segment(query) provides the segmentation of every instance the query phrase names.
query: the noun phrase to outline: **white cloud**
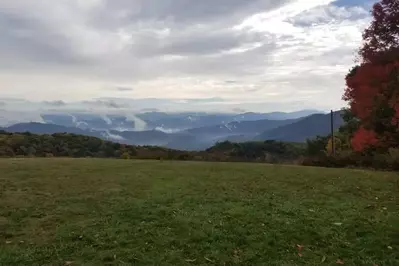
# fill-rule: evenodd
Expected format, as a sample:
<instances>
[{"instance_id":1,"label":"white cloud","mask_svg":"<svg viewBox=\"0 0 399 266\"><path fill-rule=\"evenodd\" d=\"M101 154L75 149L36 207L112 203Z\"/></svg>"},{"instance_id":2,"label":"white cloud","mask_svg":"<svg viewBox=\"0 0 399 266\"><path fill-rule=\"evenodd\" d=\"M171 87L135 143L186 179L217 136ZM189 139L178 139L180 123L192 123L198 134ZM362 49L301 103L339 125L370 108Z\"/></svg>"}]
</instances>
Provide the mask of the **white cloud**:
<instances>
[{"instance_id":1,"label":"white cloud","mask_svg":"<svg viewBox=\"0 0 399 266\"><path fill-rule=\"evenodd\" d=\"M301 30L287 20L298 15L302 13L313 9L320 6L324 6L329 4L335 0L320 0L308 1L298 0L283 6L275 10L263 12L252 16L244 20L241 24L233 27L238 30L248 28L252 30L271 33L281 36L283 36L286 34L290 34L300 32Z\"/></svg>"},{"instance_id":2,"label":"white cloud","mask_svg":"<svg viewBox=\"0 0 399 266\"><path fill-rule=\"evenodd\" d=\"M156 102L147 108L169 109L209 108L228 110L239 108L255 111L288 110L317 107L322 109L337 108L343 105L341 97L344 87L344 76L353 63L354 54L361 41L361 33L370 19L368 11L362 6L336 6L333 0L293 0L289 1L255 0L228 0L187 2L182 0L139 0L135 1L119 0L62 0L58 1L42 0L0 1L0 97L13 97L36 101L81 101L104 97L133 99L155 98L170 99L166 105ZM210 98L223 98L223 103L182 104L174 100ZM118 90L117 87L130 88Z\"/></svg>"}]
</instances>

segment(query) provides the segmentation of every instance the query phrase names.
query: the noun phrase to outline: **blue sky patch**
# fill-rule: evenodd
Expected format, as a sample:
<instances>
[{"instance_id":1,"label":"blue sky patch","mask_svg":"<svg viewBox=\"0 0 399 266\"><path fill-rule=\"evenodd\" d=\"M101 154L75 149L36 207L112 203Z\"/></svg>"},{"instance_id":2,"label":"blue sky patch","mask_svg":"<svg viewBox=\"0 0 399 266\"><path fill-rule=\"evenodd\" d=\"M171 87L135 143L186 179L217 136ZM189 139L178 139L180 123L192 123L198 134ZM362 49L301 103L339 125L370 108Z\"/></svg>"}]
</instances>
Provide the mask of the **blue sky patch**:
<instances>
[{"instance_id":1,"label":"blue sky patch","mask_svg":"<svg viewBox=\"0 0 399 266\"><path fill-rule=\"evenodd\" d=\"M372 6L376 1L374 0L339 0L335 2L334 1L333 5L341 7L344 6L348 7L349 6L360 6L365 7Z\"/></svg>"}]
</instances>

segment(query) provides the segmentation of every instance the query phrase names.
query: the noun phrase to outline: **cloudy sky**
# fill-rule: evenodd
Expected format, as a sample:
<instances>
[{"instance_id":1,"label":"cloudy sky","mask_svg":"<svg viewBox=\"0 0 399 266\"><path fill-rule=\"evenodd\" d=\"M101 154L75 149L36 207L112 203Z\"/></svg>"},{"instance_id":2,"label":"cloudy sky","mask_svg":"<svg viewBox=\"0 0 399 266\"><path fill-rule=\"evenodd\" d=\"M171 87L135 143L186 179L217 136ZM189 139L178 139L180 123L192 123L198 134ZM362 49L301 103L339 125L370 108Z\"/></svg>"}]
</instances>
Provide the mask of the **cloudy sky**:
<instances>
[{"instance_id":1,"label":"cloudy sky","mask_svg":"<svg viewBox=\"0 0 399 266\"><path fill-rule=\"evenodd\" d=\"M369 9L372 3L366 0L126 0L0 0L0 108L5 108L21 99L41 105L56 107L76 104L101 105L106 108L117 108L123 106L139 110L153 108L170 110L209 110L290 111L309 108L326 110L343 106L341 98L344 87L344 76L353 64L355 53L361 42L361 33L370 21Z\"/></svg>"}]
</instances>

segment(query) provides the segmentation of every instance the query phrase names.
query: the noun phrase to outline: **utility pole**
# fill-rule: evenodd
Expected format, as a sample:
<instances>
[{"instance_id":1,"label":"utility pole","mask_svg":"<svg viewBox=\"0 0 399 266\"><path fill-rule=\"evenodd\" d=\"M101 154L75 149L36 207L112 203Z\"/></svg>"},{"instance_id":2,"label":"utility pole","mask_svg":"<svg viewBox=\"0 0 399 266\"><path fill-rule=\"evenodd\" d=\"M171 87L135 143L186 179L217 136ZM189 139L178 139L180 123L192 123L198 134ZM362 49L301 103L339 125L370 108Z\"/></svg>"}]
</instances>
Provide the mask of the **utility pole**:
<instances>
[{"instance_id":1,"label":"utility pole","mask_svg":"<svg viewBox=\"0 0 399 266\"><path fill-rule=\"evenodd\" d=\"M335 144L334 129L334 114L332 109L331 112L331 134L332 150L332 154L335 155Z\"/></svg>"}]
</instances>

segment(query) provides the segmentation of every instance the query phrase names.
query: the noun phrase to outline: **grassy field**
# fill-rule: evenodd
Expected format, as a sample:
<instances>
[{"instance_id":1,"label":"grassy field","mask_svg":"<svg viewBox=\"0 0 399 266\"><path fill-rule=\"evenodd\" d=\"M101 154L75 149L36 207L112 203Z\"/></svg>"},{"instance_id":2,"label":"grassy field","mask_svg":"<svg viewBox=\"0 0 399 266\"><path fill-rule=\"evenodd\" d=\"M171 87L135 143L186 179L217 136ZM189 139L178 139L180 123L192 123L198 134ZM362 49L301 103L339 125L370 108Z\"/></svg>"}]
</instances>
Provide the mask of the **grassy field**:
<instances>
[{"instance_id":1,"label":"grassy field","mask_svg":"<svg viewBox=\"0 0 399 266\"><path fill-rule=\"evenodd\" d=\"M375 265L384 266L399 265L399 174L351 170L245 164L107 160L90 159L0 159L0 265L280 265Z\"/></svg>"}]
</instances>

